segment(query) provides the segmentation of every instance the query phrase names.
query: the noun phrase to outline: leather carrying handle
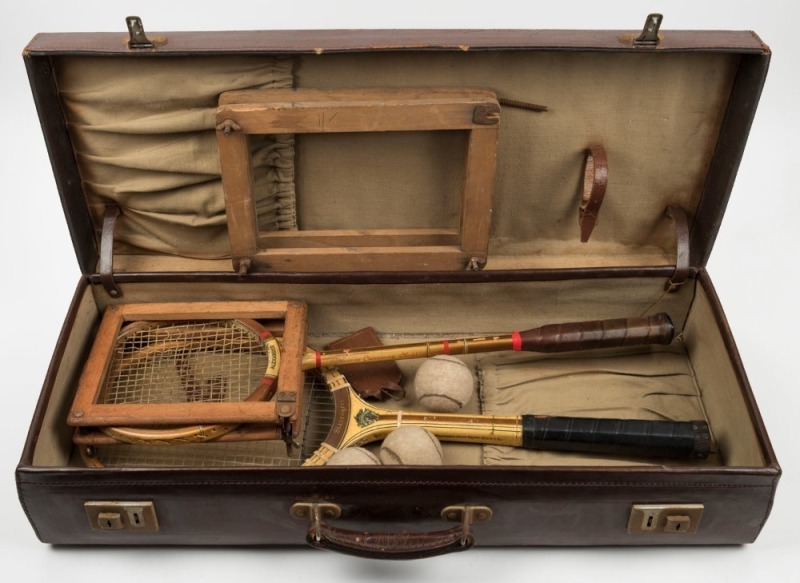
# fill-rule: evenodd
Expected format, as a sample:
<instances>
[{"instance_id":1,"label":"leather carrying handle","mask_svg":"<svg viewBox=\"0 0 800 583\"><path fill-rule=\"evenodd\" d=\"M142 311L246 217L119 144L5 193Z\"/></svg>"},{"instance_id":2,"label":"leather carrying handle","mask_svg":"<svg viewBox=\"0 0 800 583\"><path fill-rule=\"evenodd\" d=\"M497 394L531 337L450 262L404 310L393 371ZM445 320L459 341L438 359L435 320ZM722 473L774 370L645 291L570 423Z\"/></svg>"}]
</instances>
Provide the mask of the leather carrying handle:
<instances>
[{"instance_id":1,"label":"leather carrying handle","mask_svg":"<svg viewBox=\"0 0 800 583\"><path fill-rule=\"evenodd\" d=\"M674 326L667 313L660 313L653 316L623 319L618 319L547 325L519 333L521 350L539 352L561 352L599 348L611 348L647 344L670 344L674 335Z\"/></svg>"},{"instance_id":2,"label":"leather carrying handle","mask_svg":"<svg viewBox=\"0 0 800 583\"><path fill-rule=\"evenodd\" d=\"M335 527L322 522L318 525L312 524L306 540L310 546L320 549L334 551L344 554L366 558L400 560L421 559L469 549L473 546L473 535L461 525L446 530L420 533L369 533Z\"/></svg>"},{"instance_id":3,"label":"leather carrying handle","mask_svg":"<svg viewBox=\"0 0 800 583\"><path fill-rule=\"evenodd\" d=\"M703 421L678 422L674 421L602 419L522 415L523 447L527 449L592 452L616 455L641 455L659 457L705 459L710 452L711 439L708 424Z\"/></svg>"}]
</instances>

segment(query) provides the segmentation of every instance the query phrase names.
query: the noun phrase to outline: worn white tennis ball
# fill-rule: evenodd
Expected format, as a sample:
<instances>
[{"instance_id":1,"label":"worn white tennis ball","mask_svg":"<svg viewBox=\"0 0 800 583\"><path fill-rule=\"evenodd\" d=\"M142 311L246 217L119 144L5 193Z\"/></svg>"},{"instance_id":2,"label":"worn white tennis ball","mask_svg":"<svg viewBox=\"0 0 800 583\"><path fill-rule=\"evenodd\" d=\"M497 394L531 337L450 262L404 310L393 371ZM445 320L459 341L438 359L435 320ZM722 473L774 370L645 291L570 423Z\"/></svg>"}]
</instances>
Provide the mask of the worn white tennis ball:
<instances>
[{"instance_id":1,"label":"worn white tennis ball","mask_svg":"<svg viewBox=\"0 0 800 583\"><path fill-rule=\"evenodd\" d=\"M443 465L443 453L441 443L429 430L416 426L401 426L389 434L384 440L379 453L380 460L385 465Z\"/></svg>"},{"instance_id":2,"label":"worn white tennis ball","mask_svg":"<svg viewBox=\"0 0 800 583\"><path fill-rule=\"evenodd\" d=\"M418 369L414 379L414 390L418 403L428 410L436 412L456 412L469 402L474 392L475 380L472 372L466 364L453 356L441 355L426 360Z\"/></svg>"},{"instance_id":3,"label":"worn white tennis ball","mask_svg":"<svg viewBox=\"0 0 800 583\"><path fill-rule=\"evenodd\" d=\"M357 447L349 447L338 451L329 459L326 465L380 465L380 460L371 452L365 448Z\"/></svg>"}]
</instances>

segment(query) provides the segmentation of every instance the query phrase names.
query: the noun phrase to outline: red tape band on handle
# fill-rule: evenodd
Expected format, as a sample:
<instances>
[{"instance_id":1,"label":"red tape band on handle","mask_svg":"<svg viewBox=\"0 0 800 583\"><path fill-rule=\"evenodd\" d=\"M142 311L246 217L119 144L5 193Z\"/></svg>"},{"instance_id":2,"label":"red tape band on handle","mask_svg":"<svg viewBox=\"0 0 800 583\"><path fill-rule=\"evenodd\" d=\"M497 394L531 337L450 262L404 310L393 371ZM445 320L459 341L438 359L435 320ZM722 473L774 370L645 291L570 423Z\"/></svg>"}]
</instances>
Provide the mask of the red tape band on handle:
<instances>
[{"instance_id":1,"label":"red tape band on handle","mask_svg":"<svg viewBox=\"0 0 800 583\"><path fill-rule=\"evenodd\" d=\"M443 340L442 344L443 346L443 354L445 355L449 355L450 353L450 344L448 340Z\"/></svg>"},{"instance_id":2,"label":"red tape band on handle","mask_svg":"<svg viewBox=\"0 0 800 583\"><path fill-rule=\"evenodd\" d=\"M515 331L511 333L512 345L512 350L517 351L522 351L522 339L520 333Z\"/></svg>"},{"instance_id":3,"label":"red tape band on handle","mask_svg":"<svg viewBox=\"0 0 800 583\"><path fill-rule=\"evenodd\" d=\"M315 351L315 360L316 368L321 368L322 364L321 359L322 361L321 354L319 351Z\"/></svg>"},{"instance_id":4,"label":"red tape band on handle","mask_svg":"<svg viewBox=\"0 0 800 583\"><path fill-rule=\"evenodd\" d=\"M265 330L259 334L259 338L262 340L264 340L272 336L272 335L269 331Z\"/></svg>"}]
</instances>

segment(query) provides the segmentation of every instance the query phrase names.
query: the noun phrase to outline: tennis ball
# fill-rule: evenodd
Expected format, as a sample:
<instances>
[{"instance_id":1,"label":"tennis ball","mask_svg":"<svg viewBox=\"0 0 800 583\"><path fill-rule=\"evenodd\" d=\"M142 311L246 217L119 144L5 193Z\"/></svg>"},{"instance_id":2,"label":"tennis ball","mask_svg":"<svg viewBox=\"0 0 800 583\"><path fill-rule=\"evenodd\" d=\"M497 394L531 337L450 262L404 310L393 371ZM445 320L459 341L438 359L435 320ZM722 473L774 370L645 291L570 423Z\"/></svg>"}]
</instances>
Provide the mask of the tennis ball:
<instances>
[{"instance_id":1,"label":"tennis ball","mask_svg":"<svg viewBox=\"0 0 800 583\"><path fill-rule=\"evenodd\" d=\"M380 461L386 465L443 465L443 453L441 443L429 430L416 426L401 426L389 434L384 440L379 453Z\"/></svg>"},{"instance_id":2,"label":"tennis ball","mask_svg":"<svg viewBox=\"0 0 800 583\"><path fill-rule=\"evenodd\" d=\"M350 447L338 451L329 459L326 465L380 465L379 459L371 452L365 448L357 447Z\"/></svg>"},{"instance_id":3,"label":"tennis ball","mask_svg":"<svg viewBox=\"0 0 800 583\"><path fill-rule=\"evenodd\" d=\"M426 360L419 368L414 379L414 389L417 400L422 406L431 411L438 412L455 412L462 408L472 397L475 385L475 380L469 367L459 359L451 356L441 355Z\"/></svg>"}]
</instances>

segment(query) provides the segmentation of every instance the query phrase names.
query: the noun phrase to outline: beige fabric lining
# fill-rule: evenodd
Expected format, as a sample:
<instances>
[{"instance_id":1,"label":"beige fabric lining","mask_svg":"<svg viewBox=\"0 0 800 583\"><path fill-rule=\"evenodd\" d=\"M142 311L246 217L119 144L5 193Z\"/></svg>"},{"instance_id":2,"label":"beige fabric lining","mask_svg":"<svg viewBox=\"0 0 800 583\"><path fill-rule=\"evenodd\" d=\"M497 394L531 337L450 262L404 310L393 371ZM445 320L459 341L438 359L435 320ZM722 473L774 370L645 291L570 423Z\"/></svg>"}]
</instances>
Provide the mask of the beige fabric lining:
<instances>
[{"instance_id":1,"label":"beige fabric lining","mask_svg":"<svg viewBox=\"0 0 800 583\"><path fill-rule=\"evenodd\" d=\"M764 466L757 435L705 295L688 282L676 293L662 296L662 278L628 278L624 279L493 283L489 284L339 285L178 283L172 284L124 284L125 301L194 301L209 300L298 299L309 303L309 346L320 347L338 337L368 325L375 326L386 345L410 340L499 333L556 322L621 317L666 310L679 325L688 318L687 330L681 330L683 346L605 354L598 358L567 356L542 356L517 354L477 355L481 371L484 413L511 414L538 413L681 419L702 418L707 411L712 430L722 447L722 457L706 462L711 465ZM102 311L114 302L99 288L86 291L60 367L38 439L33 462L38 466L68 466L71 434L64 421L92 334ZM520 463L519 455L536 455L530 463L564 465L646 464L646 460L612 460L591 456L514 451L496 451L465 445L447 446L447 462L455 464ZM515 387L490 394L492 381L496 387L507 386L508 371L533 369L538 377L566 376L529 383L529 390ZM409 382L418 362L400 363ZM509 403L506 395L521 394L529 401ZM470 403L470 410L479 411L480 402ZM414 407L412 402L403 402L402 407ZM407 388L413 394L413 382Z\"/></svg>"},{"instance_id":2,"label":"beige fabric lining","mask_svg":"<svg viewBox=\"0 0 800 583\"><path fill-rule=\"evenodd\" d=\"M377 86L465 86L490 88L500 96L548 105L549 112L539 113L502 107L489 263L490 269L496 256L529 258L530 263L578 266L599 263L635 265L653 255L674 259L674 233L663 213L668 205L680 205L692 214L700 196L738 64L738 56L722 54L631 54L501 51L469 53L385 53L300 56L296 70L297 86L333 88ZM349 198L352 186L393 200L414 201L424 192L409 175L451 173L463 165L463 150L456 150L448 137L430 133L425 138L404 136L350 141L349 147L331 151L327 140L314 136L298 136L300 226L314 224L317 216L336 215L340 199ZM582 196L584 149L594 141L607 149L609 164L608 188L596 228L588 245L579 243L578 212ZM387 217L380 203L359 208L359 222L385 224L390 218L396 228L411 228L427 221L440 225L448 225L450 207L404 203L412 210ZM395 164L377 175L361 171L364 162L377 157L377 147ZM458 197L458 189L428 182L444 189L433 196ZM438 152L421 166L418 151ZM437 220L429 216L439 208Z\"/></svg>"},{"instance_id":3,"label":"beige fabric lining","mask_svg":"<svg viewBox=\"0 0 800 583\"><path fill-rule=\"evenodd\" d=\"M639 348L614 351L598 351L587 354L541 355L506 353L479 357L483 409L486 414L500 415L536 414L562 416L684 421L705 419L705 414L688 360L680 343L665 347ZM484 461L487 465L603 465L617 462L619 458L544 451L535 451L497 446L485 446ZM652 463L645 459L623 459L621 463L634 465ZM704 464L719 465L716 456L711 456ZM685 460L661 460L668 464L686 464Z\"/></svg>"},{"instance_id":4,"label":"beige fabric lining","mask_svg":"<svg viewBox=\"0 0 800 583\"><path fill-rule=\"evenodd\" d=\"M69 408L72 404L73 392L84 366L85 356L88 352L93 333L100 318L100 312L92 293L92 289L87 289L79 301L78 313L66 343L63 357L55 378L53 391L43 418L42 428L37 437L33 458L34 466L64 466L70 454L73 431L66 423Z\"/></svg>"},{"instance_id":5,"label":"beige fabric lining","mask_svg":"<svg viewBox=\"0 0 800 583\"><path fill-rule=\"evenodd\" d=\"M763 466L764 460L750 414L719 328L708 298L702 287L698 287L697 297L687 320L685 333L687 349L709 418L722 452L724 464L730 466Z\"/></svg>"},{"instance_id":6,"label":"beige fabric lining","mask_svg":"<svg viewBox=\"0 0 800 583\"><path fill-rule=\"evenodd\" d=\"M99 230L105 205L113 202L123 208L117 232L115 269L122 271L226 271L231 269L213 115L219 93L226 90L293 86L330 88L380 86L463 86L492 88L501 96L547 104L551 111L540 114L503 107L489 269L672 264L675 256L672 224L663 215L666 205L677 204L692 212L698 203L739 59L737 55L704 53L633 54L501 51L478 53L383 53L307 56L291 59L241 56L172 58L61 57L54 67L93 222ZM679 325L688 317L684 349L608 355L602 359L506 354L480 357L484 413L538 413L684 419L708 416L725 458L710 460L711 465L764 466L757 435L705 294L686 283L676 294L664 295L660 278L625 278L604 280L381 286L185 283L124 285L125 301L186 301L232 299L300 299L309 303L309 343L316 346L369 324L377 328L386 343L447 336L499 333L553 322L618 317L667 310ZM451 227L457 225L464 142L461 133L399 133L392 135L301 136L295 177L294 137L252 139L260 229L375 228ZM36 444L35 466L68 465L71 433L63 422L98 315L112 302L105 293L86 291ZM610 168L608 192L591 242L580 245L577 216L581 193L584 148L593 141L607 148ZM600 465L621 463L588 456L459 447L449 463ZM519 385L512 377L531 374L544 379ZM296 180L299 200L292 204Z\"/></svg>"},{"instance_id":7,"label":"beige fabric lining","mask_svg":"<svg viewBox=\"0 0 800 583\"><path fill-rule=\"evenodd\" d=\"M228 90L292 86L292 60L287 58L219 57L132 59L84 57L59 59L55 68L58 86L95 228L100 229L106 204L116 204L122 208L116 231L115 250L119 253L159 253L195 258L211 259L230 256L214 119L219 94ZM256 205L259 224L262 229L295 229L293 136L253 138L251 144L257 199Z\"/></svg>"},{"instance_id":8,"label":"beige fabric lining","mask_svg":"<svg viewBox=\"0 0 800 583\"><path fill-rule=\"evenodd\" d=\"M452 334L481 335L534 327L555 322L635 316L663 311L669 312L678 327L684 321L692 298L692 285L684 285L676 293L664 294L666 279L649 277L594 280L533 281L460 284L434 284L370 285L322 284L186 283L165 285L160 283L125 284L121 286L126 302L172 301L263 300L300 300L308 303L308 338L312 347L367 326L375 327L385 341L427 337L432 339ZM98 292L97 299L103 309L116 302L104 292Z\"/></svg>"},{"instance_id":9,"label":"beige fabric lining","mask_svg":"<svg viewBox=\"0 0 800 583\"><path fill-rule=\"evenodd\" d=\"M590 52L495 51L489 52L385 52L297 57L294 71L288 58L234 56L145 59L62 57L56 63L57 78L95 226L99 226L104 205L114 201L123 207L118 230L117 254L167 255L200 259L224 258L229 255L217 149L213 131L213 110L220 91L237 89L292 86L327 88L360 87L462 86L491 88L501 96L543 103L551 109L544 114L503 107L488 268L673 264L674 238L671 222L662 216L667 205L681 205L692 215L700 196L740 57L722 53L625 54ZM457 224L465 141L459 132L402 132L385 134L299 135L297 152L298 223L301 229L451 227ZM294 228L294 139L253 138L261 229ZM578 217L585 147L594 141L606 146L610 168L608 188L596 229L588 245L579 243ZM231 270L230 262L209 262L201 270ZM159 263L135 262L156 269Z\"/></svg>"}]
</instances>

